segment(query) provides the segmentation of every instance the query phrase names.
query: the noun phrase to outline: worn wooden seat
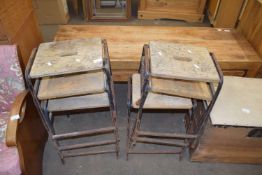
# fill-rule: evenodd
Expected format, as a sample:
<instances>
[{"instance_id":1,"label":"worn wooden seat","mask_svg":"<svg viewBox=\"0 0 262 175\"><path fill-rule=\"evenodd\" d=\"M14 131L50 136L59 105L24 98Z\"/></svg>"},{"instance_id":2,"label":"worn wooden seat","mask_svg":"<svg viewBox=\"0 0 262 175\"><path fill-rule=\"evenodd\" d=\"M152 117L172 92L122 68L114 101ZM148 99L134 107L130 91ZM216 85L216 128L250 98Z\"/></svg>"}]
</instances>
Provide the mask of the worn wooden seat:
<instances>
[{"instance_id":1,"label":"worn wooden seat","mask_svg":"<svg viewBox=\"0 0 262 175\"><path fill-rule=\"evenodd\" d=\"M103 72L99 71L100 72L89 73L79 74L67 76L48 78L50 77L43 78L40 83L38 94L38 98L41 100L66 97L80 95L85 95L90 94L101 93L105 91L105 76Z\"/></svg>"},{"instance_id":2,"label":"worn wooden seat","mask_svg":"<svg viewBox=\"0 0 262 175\"><path fill-rule=\"evenodd\" d=\"M210 91L209 85L207 83L203 82L186 81L180 80L168 79L158 78L152 77L150 83L151 88L152 92L159 93L161 93L169 95L173 95L183 97L192 98L210 101L212 100L212 95Z\"/></svg>"},{"instance_id":3,"label":"worn wooden seat","mask_svg":"<svg viewBox=\"0 0 262 175\"><path fill-rule=\"evenodd\" d=\"M103 65L102 49L103 47L102 40L99 38L90 38L88 39L79 39L63 41L44 43L40 44L40 45L35 58L30 74L30 78L37 78L49 76L68 74L88 71L102 69Z\"/></svg>"},{"instance_id":4,"label":"worn wooden seat","mask_svg":"<svg viewBox=\"0 0 262 175\"><path fill-rule=\"evenodd\" d=\"M191 109L192 107L192 101L189 99L180 97L164 95L149 92L145 103L144 108L151 109ZM133 74L132 79L132 105L134 108L138 108L138 101L140 100L141 96L141 89L140 78L140 74Z\"/></svg>"},{"instance_id":5,"label":"worn wooden seat","mask_svg":"<svg viewBox=\"0 0 262 175\"><path fill-rule=\"evenodd\" d=\"M241 126L248 127L262 127L262 96L261 91L262 83L262 79L248 78L239 77L225 76L224 79L224 83L222 89L218 98L211 113L211 120L213 125Z\"/></svg>"},{"instance_id":6,"label":"worn wooden seat","mask_svg":"<svg viewBox=\"0 0 262 175\"><path fill-rule=\"evenodd\" d=\"M219 82L219 77L216 68L214 64L207 48L188 45L179 44L170 42L151 41L149 45L150 46L151 66L151 72L152 76L158 77L179 79L186 80L198 81L211 82Z\"/></svg>"},{"instance_id":7,"label":"worn wooden seat","mask_svg":"<svg viewBox=\"0 0 262 175\"><path fill-rule=\"evenodd\" d=\"M99 94L95 94L82 96L70 97L58 99L53 99L48 101L48 111L52 112L61 111L68 111L72 110L85 109L97 108L108 107L109 105L108 93L101 93Z\"/></svg>"}]
</instances>

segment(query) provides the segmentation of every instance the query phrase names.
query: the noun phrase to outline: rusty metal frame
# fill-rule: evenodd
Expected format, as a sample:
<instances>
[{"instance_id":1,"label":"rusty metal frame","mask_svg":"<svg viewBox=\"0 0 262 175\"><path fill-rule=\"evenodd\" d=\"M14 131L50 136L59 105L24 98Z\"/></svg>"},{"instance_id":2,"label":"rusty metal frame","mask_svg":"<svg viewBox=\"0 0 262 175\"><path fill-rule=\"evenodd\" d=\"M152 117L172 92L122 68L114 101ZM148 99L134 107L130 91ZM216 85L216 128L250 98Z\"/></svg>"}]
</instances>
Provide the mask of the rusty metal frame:
<instances>
[{"instance_id":1,"label":"rusty metal frame","mask_svg":"<svg viewBox=\"0 0 262 175\"><path fill-rule=\"evenodd\" d=\"M110 153L116 153L117 159L119 155L119 139L117 121L117 117L115 97L114 86L113 82L112 77L111 67L109 57L107 44L105 40L102 41L103 47L103 64L104 62L103 70L106 75L106 85L107 83L106 91L108 95L109 101L109 107L112 120L113 127L108 127L90 130L80 131L68 133L60 134L56 134L53 125L53 113L48 111L47 108L48 101L41 101L37 98L37 94L40 82L40 79L32 79L29 75L32 66L36 55L37 49L33 49L33 50L26 68L25 75L26 82L29 90L32 95L34 103L41 117L43 123L50 137L56 148L62 162L64 164L64 157L70 157L88 155L92 155ZM111 132L114 136L114 140L108 140L96 142L92 142L70 145L66 145L60 146L59 141L64 139L68 139L78 137L91 136L105 134L107 134ZM89 152L71 153L65 152L65 151L84 148L94 147L108 145L116 145L114 150L90 151Z\"/></svg>"},{"instance_id":2,"label":"rusty metal frame","mask_svg":"<svg viewBox=\"0 0 262 175\"><path fill-rule=\"evenodd\" d=\"M135 110L132 105L132 80L133 79L129 78L128 85L128 94L127 107L128 111L127 122L127 134L126 153L126 157L128 161L128 154L179 154L180 160L185 149L185 148L189 147L190 149L195 147L198 141L198 138L202 135L203 129L205 126L215 102L222 87L223 81L223 74L215 58L214 54L210 53L211 57L219 75L220 80L218 86L216 90L214 88L213 83L208 83L213 96L212 100L208 105L206 101L201 101L205 106L205 110L202 112L198 106L198 100L192 98L193 105L192 109L188 110L188 111L185 117L185 121L186 133L182 134L178 133L163 133L145 132L140 130L141 118L142 120L143 107L147 96L150 90L149 81L151 77L150 62L150 50L149 45L144 45L139 68L139 72L141 76L141 98L138 102L139 106L135 120L134 124L131 131L130 130L131 113ZM169 151L165 150L157 151L133 151L136 142L163 145L181 147L181 151ZM180 139L184 140L184 144L179 144L172 142L166 141L162 141L159 139L150 139L152 138Z\"/></svg>"}]
</instances>

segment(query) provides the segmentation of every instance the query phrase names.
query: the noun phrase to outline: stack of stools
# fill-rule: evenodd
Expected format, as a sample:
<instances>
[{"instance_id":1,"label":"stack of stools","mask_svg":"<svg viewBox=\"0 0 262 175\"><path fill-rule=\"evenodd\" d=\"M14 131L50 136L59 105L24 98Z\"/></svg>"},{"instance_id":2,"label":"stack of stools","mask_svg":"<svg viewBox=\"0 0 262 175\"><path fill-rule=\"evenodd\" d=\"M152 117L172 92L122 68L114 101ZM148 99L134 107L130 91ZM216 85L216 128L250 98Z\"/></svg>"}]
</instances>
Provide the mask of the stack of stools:
<instances>
[{"instance_id":1,"label":"stack of stools","mask_svg":"<svg viewBox=\"0 0 262 175\"><path fill-rule=\"evenodd\" d=\"M144 46L139 69L139 74L135 74L129 79L128 100L127 149L127 159L129 154L179 154L180 158L186 147L194 147L202 131L206 121L222 86L223 80L222 72L213 55L208 52L207 48L180 44L168 42L155 41L151 41L149 45ZM187 130L183 133L162 133L150 131L142 131L140 126L142 117L143 110L151 110L156 109L181 110L185 111L185 128ZM175 147L177 150L155 150L139 151L134 148L137 143L141 143L162 145ZM131 111L138 112L133 124L131 124ZM198 109L204 109L197 106L202 103L207 107L204 111Z\"/></svg>"},{"instance_id":2,"label":"stack of stools","mask_svg":"<svg viewBox=\"0 0 262 175\"><path fill-rule=\"evenodd\" d=\"M26 70L26 79L29 89L32 94L35 103L42 118L42 120L51 138L54 142L62 161L64 157L101 154L110 153L115 153L118 157L119 149L119 145L116 110L115 97L110 64L106 41L99 38L91 38L89 39L80 39L64 41L45 43L41 44L38 49L33 51ZM94 109L105 109L111 112L113 126L82 131L75 131L68 133L56 134L53 124L53 117L56 113L61 112L68 114L73 111ZM58 142L66 139L101 135L110 133L114 135L114 139L70 145L62 145ZM115 145L114 149L110 150L93 151L83 152L74 152L74 150L83 148L87 149L93 147L106 145Z\"/></svg>"}]
</instances>

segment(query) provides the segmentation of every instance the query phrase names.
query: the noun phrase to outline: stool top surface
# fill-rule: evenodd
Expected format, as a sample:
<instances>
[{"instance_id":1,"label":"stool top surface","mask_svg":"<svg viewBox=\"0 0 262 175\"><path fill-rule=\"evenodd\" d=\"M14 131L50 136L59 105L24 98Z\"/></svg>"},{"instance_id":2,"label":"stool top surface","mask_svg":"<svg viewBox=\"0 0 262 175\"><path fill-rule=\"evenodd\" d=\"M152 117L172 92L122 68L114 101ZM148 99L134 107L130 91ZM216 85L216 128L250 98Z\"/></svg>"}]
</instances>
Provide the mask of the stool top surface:
<instances>
[{"instance_id":1,"label":"stool top surface","mask_svg":"<svg viewBox=\"0 0 262 175\"><path fill-rule=\"evenodd\" d=\"M45 100L50 99L67 97L79 95L102 93L105 91L105 86L106 82L105 75L102 70L97 72L87 73L75 74L66 76L56 77L51 77L53 78L46 77L41 80L38 92L38 98L41 100Z\"/></svg>"},{"instance_id":2,"label":"stool top surface","mask_svg":"<svg viewBox=\"0 0 262 175\"><path fill-rule=\"evenodd\" d=\"M262 94L261 90L262 84L262 79L254 78L245 78L241 77L225 76L223 85L220 93L217 100L211 113L211 120L213 125L226 125L235 126L256 127L262 127Z\"/></svg>"},{"instance_id":3,"label":"stool top surface","mask_svg":"<svg viewBox=\"0 0 262 175\"><path fill-rule=\"evenodd\" d=\"M87 39L80 39L61 41L44 43L40 44L33 64L31 69L30 76L32 78L38 78L42 77L60 75L88 71L102 69L103 65L103 61L102 50L103 47L101 38L89 38Z\"/></svg>"},{"instance_id":4,"label":"stool top surface","mask_svg":"<svg viewBox=\"0 0 262 175\"><path fill-rule=\"evenodd\" d=\"M144 106L145 109L191 109L192 107L192 103L191 99L187 98L184 98L176 96L172 96L160 94L149 92L146 100ZM138 106L137 103L140 99L141 97L141 87L140 74L133 74L132 79L132 106L135 108L139 108L139 104Z\"/></svg>"},{"instance_id":5,"label":"stool top surface","mask_svg":"<svg viewBox=\"0 0 262 175\"><path fill-rule=\"evenodd\" d=\"M168 79L152 77L150 80L150 84L152 92L159 93L161 93L169 95L173 95L182 97L199 99L204 100L211 101L212 99L212 95L208 83L204 82L188 81L182 80Z\"/></svg>"},{"instance_id":6,"label":"stool top surface","mask_svg":"<svg viewBox=\"0 0 262 175\"><path fill-rule=\"evenodd\" d=\"M219 77L218 73L207 48L188 45L179 44L172 42L155 41L151 41L149 45L150 46L151 62L151 72L152 76L179 79L196 81L213 82L219 82Z\"/></svg>"},{"instance_id":7,"label":"stool top surface","mask_svg":"<svg viewBox=\"0 0 262 175\"><path fill-rule=\"evenodd\" d=\"M84 109L88 109L99 108L108 107L109 105L109 103L108 94L104 92L104 93L97 94L93 94L81 96L70 97L57 99L53 99L48 101L48 111L54 112L63 111L77 110Z\"/></svg>"}]
</instances>

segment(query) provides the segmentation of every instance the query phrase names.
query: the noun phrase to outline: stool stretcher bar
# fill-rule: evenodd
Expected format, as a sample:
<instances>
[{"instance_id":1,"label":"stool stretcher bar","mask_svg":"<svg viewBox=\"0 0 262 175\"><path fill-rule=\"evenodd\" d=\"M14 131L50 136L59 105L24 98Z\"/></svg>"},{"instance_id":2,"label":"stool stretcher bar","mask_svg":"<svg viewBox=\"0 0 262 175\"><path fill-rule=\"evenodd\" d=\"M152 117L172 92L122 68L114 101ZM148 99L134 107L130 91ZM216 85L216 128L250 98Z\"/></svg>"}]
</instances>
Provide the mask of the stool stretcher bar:
<instances>
[{"instance_id":1,"label":"stool stretcher bar","mask_svg":"<svg viewBox=\"0 0 262 175\"><path fill-rule=\"evenodd\" d=\"M103 128L92 130L81 131L69 133L54 135L52 137L53 139L57 139L57 140L61 139L65 139L77 137L84 136L90 136L94 135L105 134L114 132L115 128L113 127L106 127L108 128Z\"/></svg>"},{"instance_id":2,"label":"stool stretcher bar","mask_svg":"<svg viewBox=\"0 0 262 175\"><path fill-rule=\"evenodd\" d=\"M186 134L174 133L158 133L154 132L142 131L138 131L137 134L138 136L147 137L156 137L171 138L183 138L192 139L197 138L197 135Z\"/></svg>"},{"instance_id":3,"label":"stool stretcher bar","mask_svg":"<svg viewBox=\"0 0 262 175\"><path fill-rule=\"evenodd\" d=\"M71 145L60 146L59 149L61 151L76 149L83 148L91 147L102 146L107 145L116 144L116 141L114 140L108 140L106 141L93 142L87 143L83 143L79 144Z\"/></svg>"},{"instance_id":4,"label":"stool stretcher bar","mask_svg":"<svg viewBox=\"0 0 262 175\"><path fill-rule=\"evenodd\" d=\"M136 142L145 143L152 144L165 145L169 146L173 146L184 147L189 145L185 143L177 143L169 141L165 141L158 139L145 138L141 137L137 137L136 140Z\"/></svg>"},{"instance_id":5,"label":"stool stretcher bar","mask_svg":"<svg viewBox=\"0 0 262 175\"><path fill-rule=\"evenodd\" d=\"M102 151L91 151L87 152L73 153L64 153L63 156L65 157L69 157L84 156L92 155L103 154L112 153L116 153L116 150L106 150Z\"/></svg>"}]
</instances>

